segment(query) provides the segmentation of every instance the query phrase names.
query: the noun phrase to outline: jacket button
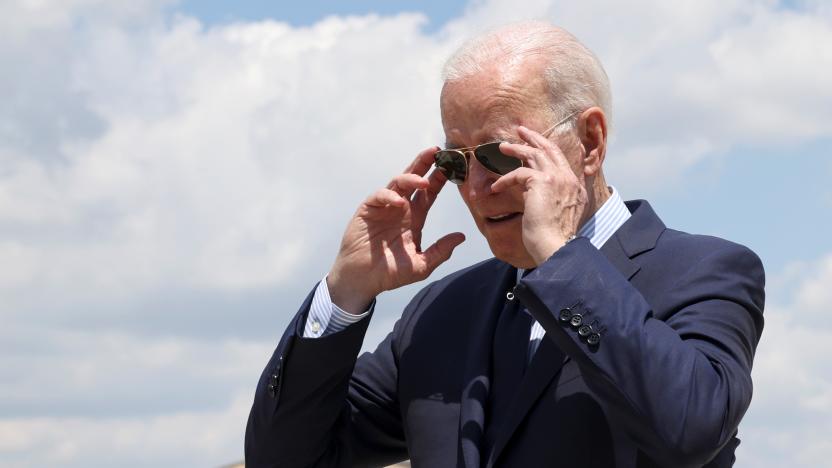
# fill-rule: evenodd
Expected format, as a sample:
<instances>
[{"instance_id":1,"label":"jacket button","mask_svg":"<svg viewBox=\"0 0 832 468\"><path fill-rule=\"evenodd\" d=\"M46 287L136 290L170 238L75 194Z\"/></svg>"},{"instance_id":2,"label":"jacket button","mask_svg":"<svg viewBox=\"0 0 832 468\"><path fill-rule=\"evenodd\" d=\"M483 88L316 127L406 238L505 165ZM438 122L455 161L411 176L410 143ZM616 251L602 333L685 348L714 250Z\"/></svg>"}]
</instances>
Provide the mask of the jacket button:
<instances>
[{"instance_id":1,"label":"jacket button","mask_svg":"<svg viewBox=\"0 0 832 468\"><path fill-rule=\"evenodd\" d=\"M279 398L280 389L283 360L283 356L279 356L278 359L277 364L274 370L273 374L270 375L269 380L269 385L266 387L271 398Z\"/></svg>"},{"instance_id":2,"label":"jacket button","mask_svg":"<svg viewBox=\"0 0 832 468\"><path fill-rule=\"evenodd\" d=\"M571 316L570 322L571 326L576 328L580 326L582 323L582 318L581 314L575 314Z\"/></svg>"},{"instance_id":3,"label":"jacket button","mask_svg":"<svg viewBox=\"0 0 832 468\"><path fill-rule=\"evenodd\" d=\"M592 330L591 326L587 325L582 325L578 330L578 335L584 338L588 337L592 332Z\"/></svg>"},{"instance_id":4,"label":"jacket button","mask_svg":"<svg viewBox=\"0 0 832 468\"><path fill-rule=\"evenodd\" d=\"M564 323L569 322L572 317L572 313L570 308L565 308L560 310L559 317L560 322Z\"/></svg>"},{"instance_id":5,"label":"jacket button","mask_svg":"<svg viewBox=\"0 0 832 468\"><path fill-rule=\"evenodd\" d=\"M601 338L600 334L596 333L591 333L587 338L587 343L592 346L595 346L599 344Z\"/></svg>"},{"instance_id":6,"label":"jacket button","mask_svg":"<svg viewBox=\"0 0 832 468\"><path fill-rule=\"evenodd\" d=\"M278 387L279 379L278 381L278 377L276 374L272 374L270 378L270 383L267 388L268 388L268 392L271 397L273 398L277 395L276 394Z\"/></svg>"}]
</instances>

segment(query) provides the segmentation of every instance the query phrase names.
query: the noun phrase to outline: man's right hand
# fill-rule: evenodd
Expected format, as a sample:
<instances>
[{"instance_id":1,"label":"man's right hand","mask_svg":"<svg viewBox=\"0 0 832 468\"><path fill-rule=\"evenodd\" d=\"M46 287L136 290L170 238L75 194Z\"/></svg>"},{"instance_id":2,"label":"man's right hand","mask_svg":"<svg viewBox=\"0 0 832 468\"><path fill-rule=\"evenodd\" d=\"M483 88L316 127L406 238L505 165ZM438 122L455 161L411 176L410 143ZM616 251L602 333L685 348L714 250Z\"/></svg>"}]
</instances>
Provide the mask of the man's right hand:
<instances>
[{"instance_id":1,"label":"man's right hand","mask_svg":"<svg viewBox=\"0 0 832 468\"><path fill-rule=\"evenodd\" d=\"M332 302L345 311L355 314L361 314L379 293L419 281L428 277L438 266L449 258L455 248L465 240L464 234L458 232L445 235L423 252L421 245L421 236L427 213L447 179L438 171L433 171L429 177L424 177L432 165L437 148L433 147L421 152L409 167L402 173L393 178L386 188L378 190L362 203L349 223L342 239L340 249L333 266L327 277L327 284Z\"/></svg>"}]
</instances>

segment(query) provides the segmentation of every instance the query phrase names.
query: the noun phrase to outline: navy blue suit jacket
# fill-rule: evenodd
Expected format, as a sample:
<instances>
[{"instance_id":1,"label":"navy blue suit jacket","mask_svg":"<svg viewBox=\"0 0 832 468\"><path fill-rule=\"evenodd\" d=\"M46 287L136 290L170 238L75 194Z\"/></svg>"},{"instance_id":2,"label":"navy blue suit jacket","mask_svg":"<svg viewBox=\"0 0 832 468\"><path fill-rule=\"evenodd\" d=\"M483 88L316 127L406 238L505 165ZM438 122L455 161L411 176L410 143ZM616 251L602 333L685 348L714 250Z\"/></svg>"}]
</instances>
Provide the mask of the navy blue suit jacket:
<instances>
[{"instance_id":1,"label":"navy blue suit jacket","mask_svg":"<svg viewBox=\"0 0 832 468\"><path fill-rule=\"evenodd\" d=\"M583 238L569 243L518 283L515 294L547 332L518 387L510 415L489 453L482 453L495 321L516 278L515 268L493 258L428 285L410 303L392 331L374 352L357 359L368 320L321 339L302 338L311 293L287 330L259 380L246 434L247 467L383 466L409 457L415 467L643 467L732 466L738 425L752 398L751 365L763 326L764 274L760 259L747 248L713 237L691 235L666 228L646 201L627 202L633 215L599 251ZM588 343L589 330L601 337L595 345ZM583 331L572 322L579 315Z\"/></svg>"}]
</instances>

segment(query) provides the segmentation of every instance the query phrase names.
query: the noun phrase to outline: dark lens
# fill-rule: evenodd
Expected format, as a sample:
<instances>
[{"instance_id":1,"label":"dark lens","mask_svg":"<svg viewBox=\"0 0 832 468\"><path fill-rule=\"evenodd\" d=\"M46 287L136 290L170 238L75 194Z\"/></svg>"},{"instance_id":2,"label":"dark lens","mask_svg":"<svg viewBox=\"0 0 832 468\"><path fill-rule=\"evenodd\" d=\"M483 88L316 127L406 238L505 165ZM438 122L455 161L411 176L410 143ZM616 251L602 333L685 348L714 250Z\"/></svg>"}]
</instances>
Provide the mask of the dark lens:
<instances>
[{"instance_id":1,"label":"dark lens","mask_svg":"<svg viewBox=\"0 0 832 468\"><path fill-rule=\"evenodd\" d=\"M519 159L504 155L499 149L500 142L495 142L482 145L476 148L475 155L478 161L487 169L498 174L503 175L522 166L522 163Z\"/></svg>"},{"instance_id":2,"label":"dark lens","mask_svg":"<svg viewBox=\"0 0 832 468\"><path fill-rule=\"evenodd\" d=\"M434 156L436 166L450 182L460 185L464 182L467 171L467 163L464 155L460 151L452 150L443 150L436 153Z\"/></svg>"}]
</instances>

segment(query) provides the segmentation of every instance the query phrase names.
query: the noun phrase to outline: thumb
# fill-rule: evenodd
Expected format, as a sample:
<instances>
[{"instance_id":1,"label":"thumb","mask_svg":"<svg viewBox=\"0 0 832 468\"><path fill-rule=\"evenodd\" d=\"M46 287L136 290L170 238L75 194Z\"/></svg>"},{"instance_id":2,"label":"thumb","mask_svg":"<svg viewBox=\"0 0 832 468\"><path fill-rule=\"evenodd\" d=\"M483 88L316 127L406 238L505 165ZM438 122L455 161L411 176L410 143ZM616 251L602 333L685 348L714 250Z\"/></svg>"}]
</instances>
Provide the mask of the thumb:
<instances>
[{"instance_id":1,"label":"thumb","mask_svg":"<svg viewBox=\"0 0 832 468\"><path fill-rule=\"evenodd\" d=\"M433 272L437 267L449 259L454 249L462 243L465 239L465 235L459 232L448 234L439 239L426 250L422 254L426 264L427 272L426 276Z\"/></svg>"}]
</instances>

